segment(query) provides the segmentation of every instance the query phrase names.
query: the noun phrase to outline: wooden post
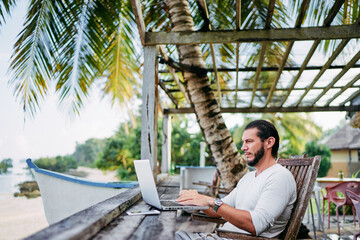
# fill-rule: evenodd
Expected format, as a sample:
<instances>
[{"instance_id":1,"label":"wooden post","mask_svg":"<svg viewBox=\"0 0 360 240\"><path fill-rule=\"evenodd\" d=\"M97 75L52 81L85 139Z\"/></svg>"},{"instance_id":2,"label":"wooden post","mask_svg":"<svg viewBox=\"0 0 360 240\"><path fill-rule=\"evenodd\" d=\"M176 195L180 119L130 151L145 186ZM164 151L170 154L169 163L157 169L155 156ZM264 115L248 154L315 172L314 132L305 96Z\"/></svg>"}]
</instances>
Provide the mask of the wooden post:
<instances>
[{"instance_id":1,"label":"wooden post","mask_svg":"<svg viewBox=\"0 0 360 240\"><path fill-rule=\"evenodd\" d=\"M163 115L162 134L162 157L161 172L164 173L170 173L171 159L171 133L172 129L171 122L171 115L170 117L168 113Z\"/></svg>"},{"instance_id":2,"label":"wooden post","mask_svg":"<svg viewBox=\"0 0 360 240\"><path fill-rule=\"evenodd\" d=\"M206 143L204 142L200 142L200 167L205 167L205 153Z\"/></svg>"},{"instance_id":3,"label":"wooden post","mask_svg":"<svg viewBox=\"0 0 360 240\"><path fill-rule=\"evenodd\" d=\"M157 173L157 110L158 98L156 74L157 60L157 46L149 46L151 47L144 46L144 66L143 75L142 98L142 112L141 135L141 159L149 159L153 169L155 180Z\"/></svg>"}]
</instances>

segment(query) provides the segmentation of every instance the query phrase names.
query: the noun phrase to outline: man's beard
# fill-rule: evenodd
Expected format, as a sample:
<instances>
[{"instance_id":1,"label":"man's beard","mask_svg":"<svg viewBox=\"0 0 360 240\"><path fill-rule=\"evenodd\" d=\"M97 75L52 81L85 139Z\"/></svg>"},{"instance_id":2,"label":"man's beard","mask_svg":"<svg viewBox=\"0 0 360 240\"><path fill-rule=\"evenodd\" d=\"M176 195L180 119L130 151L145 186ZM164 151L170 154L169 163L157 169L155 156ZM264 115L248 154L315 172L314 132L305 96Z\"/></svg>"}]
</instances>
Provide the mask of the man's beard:
<instances>
[{"instance_id":1,"label":"man's beard","mask_svg":"<svg viewBox=\"0 0 360 240\"><path fill-rule=\"evenodd\" d=\"M265 152L264 151L264 144L262 144L261 148L255 153L254 158L252 161L248 161L247 164L252 167L254 167L260 160L261 159L263 158Z\"/></svg>"}]
</instances>

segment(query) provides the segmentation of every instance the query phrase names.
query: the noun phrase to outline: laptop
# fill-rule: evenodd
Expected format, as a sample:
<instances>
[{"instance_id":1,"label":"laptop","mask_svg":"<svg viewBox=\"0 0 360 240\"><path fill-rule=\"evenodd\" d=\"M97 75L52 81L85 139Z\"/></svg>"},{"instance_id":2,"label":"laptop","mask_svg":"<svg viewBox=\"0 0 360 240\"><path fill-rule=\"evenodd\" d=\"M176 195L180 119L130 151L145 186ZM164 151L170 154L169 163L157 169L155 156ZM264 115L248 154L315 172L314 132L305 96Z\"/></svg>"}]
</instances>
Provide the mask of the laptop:
<instances>
[{"instance_id":1,"label":"laptop","mask_svg":"<svg viewBox=\"0 0 360 240\"><path fill-rule=\"evenodd\" d=\"M158 209L163 210L200 210L207 209L210 207L206 206L182 205L174 200L160 200L155 183L153 176L152 171L149 160L134 160L135 169L143 199L146 203Z\"/></svg>"}]
</instances>

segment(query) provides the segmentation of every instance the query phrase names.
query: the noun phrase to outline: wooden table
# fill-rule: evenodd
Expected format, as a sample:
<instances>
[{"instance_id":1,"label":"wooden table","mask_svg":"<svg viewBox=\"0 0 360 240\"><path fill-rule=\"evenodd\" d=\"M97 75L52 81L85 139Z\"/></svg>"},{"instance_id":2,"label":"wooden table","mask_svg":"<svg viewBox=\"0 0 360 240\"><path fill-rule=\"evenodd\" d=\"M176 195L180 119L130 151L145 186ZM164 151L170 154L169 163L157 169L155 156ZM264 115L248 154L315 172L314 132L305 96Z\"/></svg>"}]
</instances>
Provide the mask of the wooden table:
<instances>
[{"instance_id":1,"label":"wooden table","mask_svg":"<svg viewBox=\"0 0 360 240\"><path fill-rule=\"evenodd\" d=\"M322 178L317 178L316 181L318 186L322 188L325 188L327 186L343 182L352 182L350 181L360 182L360 178L344 178L342 179L334 177L324 177Z\"/></svg>"},{"instance_id":2,"label":"wooden table","mask_svg":"<svg viewBox=\"0 0 360 240\"><path fill-rule=\"evenodd\" d=\"M158 215L127 215L125 211L132 210L148 210L152 208L142 200L139 187L128 190L114 197L92 206L46 228L26 238L27 239L115 239L119 240L126 239L167 239L175 239L176 215L177 211L163 211ZM161 199L174 199L178 196L179 190L179 181L173 178L169 178L158 185L158 191Z\"/></svg>"}]
</instances>

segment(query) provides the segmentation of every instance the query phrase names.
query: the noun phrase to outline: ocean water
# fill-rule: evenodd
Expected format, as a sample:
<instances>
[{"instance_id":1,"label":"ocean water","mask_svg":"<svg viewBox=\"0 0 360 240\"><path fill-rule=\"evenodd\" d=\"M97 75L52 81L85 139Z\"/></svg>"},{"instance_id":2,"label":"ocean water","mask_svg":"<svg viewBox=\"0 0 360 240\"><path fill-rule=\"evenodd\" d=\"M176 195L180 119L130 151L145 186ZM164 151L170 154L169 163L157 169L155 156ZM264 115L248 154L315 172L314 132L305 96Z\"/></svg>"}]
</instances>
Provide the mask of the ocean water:
<instances>
[{"instance_id":1,"label":"ocean water","mask_svg":"<svg viewBox=\"0 0 360 240\"><path fill-rule=\"evenodd\" d=\"M19 191L18 184L23 182L26 181L34 181L34 179L30 171L27 167L26 160L22 160L18 161L13 161L13 168L8 169L8 173L4 174L0 174L0 193L14 193Z\"/></svg>"}]
</instances>

